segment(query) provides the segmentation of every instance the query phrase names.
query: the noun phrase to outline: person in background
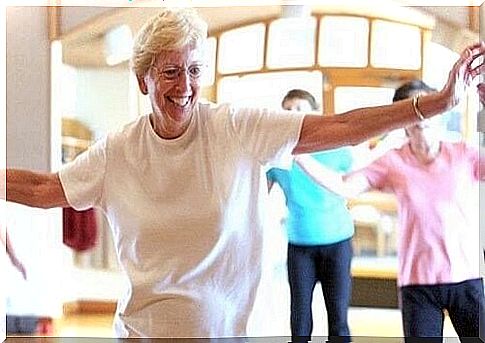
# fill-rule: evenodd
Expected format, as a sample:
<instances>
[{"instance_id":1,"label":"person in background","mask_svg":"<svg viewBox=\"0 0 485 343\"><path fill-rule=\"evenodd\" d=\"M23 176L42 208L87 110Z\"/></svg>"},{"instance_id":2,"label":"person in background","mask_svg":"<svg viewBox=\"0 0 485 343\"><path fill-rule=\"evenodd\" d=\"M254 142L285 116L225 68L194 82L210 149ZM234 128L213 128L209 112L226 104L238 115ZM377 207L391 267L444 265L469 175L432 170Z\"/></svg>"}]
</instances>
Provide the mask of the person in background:
<instances>
[{"instance_id":1,"label":"person in background","mask_svg":"<svg viewBox=\"0 0 485 343\"><path fill-rule=\"evenodd\" d=\"M293 342L310 340L313 327L312 304L313 292L317 282L320 282L328 316L328 335L331 342L337 341L346 342L350 341L350 333L347 316L351 293L351 280L352 238L354 231L353 221L347 208L345 199L321 187L294 162L290 169L271 168L267 173L269 191L275 182L281 187L285 196L288 210L288 216L285 222L288 239L287 261L288 279L290 287L291 303L290 323ZM352 164L352 154L348 147L313 153L310 155L319 163L338 172L348 172ZM293 89L286 94L282 101L282 108L286 110L309 113L318 111L318 105L313 95L305 90Z\"/></svg>"},{"instance_id":2,"label":"person in background","mask_svg":"<svg viewBox=\"0 0 485 343\"><path fill-rule=\"evenodd\" d=\"M18 257L10 239L8 235L8 230L2 226L0 225L1 229L0 236L0 240L12 264L22 275L24 279L27 279L27 273L25 268L23 264Z\"/></svg>"},{"instance_id":3,"label":"person in background","mask_svg":"<svg viewBox=\"0 0 485 343\"><path fill-rule=\"evenodd\" d=\"M356 110L336 116L322 116L252 108L236 108L228 104L213 106L199 102L202 74L205 66L204 49L207 36L207 25L193 9L166 7L145 24L135 39L131 62L141 93L149 96L153 112L139 117L119 130L100 140L57 172L33 171L9 168L1 173L6 173L7 200L33 207L49 208L70 206L79 211L96 206L105 213L111 226L118 258L127 282L125 291L119 300L114 321L116 337L244 337L261 273L263 217L267 192L266 177L262 170L268 166L283 168L291 166L294 154L308 153L359 143L390 130L416 123L423 117L431 117L451 107L464 97L471 83L485 68L483 63L473 67L471 63L485 54L485 43L470 45L462 54L450 72L447 85L439 92L390 105Z\"/></svg>"},{"instance_id":4,"label":"person in background","mask_svg":"<svg viewBox=\"0 0 485 343\"><path fill-rule=\"evenodd\" d=\"M391 150L365 168L344 176L324 168L309 155L297 156L298 163L315 181L342 196L352 197L371 188L395 194L399 202L398 259L398 281L400 305L406 342L415 342L415 337L427 337L426 342L442 342L444 315L446 309L458 335L466 342L466 337L478 337L484 333L479 330L485 328L485 304L482 281L479 270L480 252L477 246L479 241L478 202L478 181L484 179L484 172L480 173L480 161L477 149L462 142L448 142L441 140L443 124L438 116L405 127L408 142L398 149ZM419 79L403 84L395 91L394 102L436 92Z\"/></svg>"}]
</instances>

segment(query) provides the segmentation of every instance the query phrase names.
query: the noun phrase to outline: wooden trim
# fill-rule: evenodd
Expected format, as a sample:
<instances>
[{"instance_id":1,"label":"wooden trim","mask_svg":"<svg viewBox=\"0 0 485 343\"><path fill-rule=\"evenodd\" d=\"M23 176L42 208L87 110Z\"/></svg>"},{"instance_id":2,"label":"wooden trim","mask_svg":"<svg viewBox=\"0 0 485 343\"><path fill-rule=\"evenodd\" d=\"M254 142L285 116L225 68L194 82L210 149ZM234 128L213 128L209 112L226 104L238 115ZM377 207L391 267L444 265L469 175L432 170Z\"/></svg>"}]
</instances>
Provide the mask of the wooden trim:
<instances>
[{"instance_id":1,"label":"wooden trim","mask_svg":"<svg viewBox=\"0 0 485 343\"><path fill-rule=\"evenodd\" d=\"M63 304L63 311L64 315L83 314L114 314L116 310L117 303L114 301L88 300L77 300L79 301L68 302Z\"/></svg>"},{"instance_id":2,"label":"wooden trim","mask_svg":"<svg viewBox=\"0 0 485 343\"><path fill-rule=\"evenodd\" d=\"M352 278L365 278L380 279L393 280L397 280L397 271L395 268L375 267L353 266L351 272Z\"/></svg>"},{"instance_id":3,"label":"wooden trim","mask_svg":"<svg viewBox=\"0 0 485 343\"><path fill-rule=\"evenodd\" d=\"M59 39L61 35L61 7L60 7L56 5L55 6L51 6L47 7L47 13L48 37L50 41L53 41ZM57 4L58 0L54 2Z\"/></svg>"},{"instance_id":4,"label":"wooden trim","mask_svg":"<svg viewBox=\"0 0 485 343\"><path fill-rule=\"evenodd\" d=\"M476 6L470 6L468 10L469 11L468 18L469 18L468 22L468 26L469 30L479 33L480 22L479 15L480 7Z\"/></svg>"}]
</instances>

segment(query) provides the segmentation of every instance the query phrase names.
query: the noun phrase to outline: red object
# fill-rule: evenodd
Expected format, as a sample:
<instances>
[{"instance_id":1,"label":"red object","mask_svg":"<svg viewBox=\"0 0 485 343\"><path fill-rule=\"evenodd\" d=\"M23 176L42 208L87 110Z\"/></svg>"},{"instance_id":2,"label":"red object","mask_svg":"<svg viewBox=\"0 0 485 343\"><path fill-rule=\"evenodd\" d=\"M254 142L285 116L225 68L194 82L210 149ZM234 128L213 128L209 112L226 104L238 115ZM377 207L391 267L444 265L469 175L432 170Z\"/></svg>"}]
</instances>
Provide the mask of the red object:
<instances>
[{"instance_id":1,"label":"red object","mask_svg":"<svg viewBox=\"0 0 485 343\"><path fill-rule=\"evenodd\" d=\"M98 233L95 210L91 208L83 211L77 211L69 207L63 209L63 240L64 244L77 251L85 251L94 247L97 242Z\"/></svg>"},{"instance_id":2,"label":"red object","mask_svg":"<svg viewBox=\"0 0 485 343\"><path fill-rule=\"evenodd\" d=\"M37 326L37 330L36 330L38 335L53 335L54 331L54 327L52 318L46 317L40 317L38 321Z\"/></svg>"}]
</instances>

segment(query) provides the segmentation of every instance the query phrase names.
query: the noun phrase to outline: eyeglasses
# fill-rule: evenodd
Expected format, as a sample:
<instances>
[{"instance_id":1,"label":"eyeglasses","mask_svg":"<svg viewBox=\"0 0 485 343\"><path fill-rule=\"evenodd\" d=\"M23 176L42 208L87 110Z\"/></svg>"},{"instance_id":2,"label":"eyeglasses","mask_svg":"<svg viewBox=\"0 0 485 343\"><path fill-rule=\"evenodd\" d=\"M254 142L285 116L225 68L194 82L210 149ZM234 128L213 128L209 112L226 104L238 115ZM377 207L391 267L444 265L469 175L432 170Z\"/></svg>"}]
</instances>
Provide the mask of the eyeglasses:
<instances>
[{"instance_id":1,"label":"eyeglasses","mask_svg":"<svg viewBox=\"0 0 485 343\"><path fill-rule=\"evenodd\" d=\"M195 64L184 68L176 66L165 66L160 69L153 65L151 66L155 71L159 78L168 81L173 81L177 80L180 76L181 72L187 71L188 75L191 80L195 80L199 79L202 75L204 66L203 64Z\"/></svg>"}]
</instances>

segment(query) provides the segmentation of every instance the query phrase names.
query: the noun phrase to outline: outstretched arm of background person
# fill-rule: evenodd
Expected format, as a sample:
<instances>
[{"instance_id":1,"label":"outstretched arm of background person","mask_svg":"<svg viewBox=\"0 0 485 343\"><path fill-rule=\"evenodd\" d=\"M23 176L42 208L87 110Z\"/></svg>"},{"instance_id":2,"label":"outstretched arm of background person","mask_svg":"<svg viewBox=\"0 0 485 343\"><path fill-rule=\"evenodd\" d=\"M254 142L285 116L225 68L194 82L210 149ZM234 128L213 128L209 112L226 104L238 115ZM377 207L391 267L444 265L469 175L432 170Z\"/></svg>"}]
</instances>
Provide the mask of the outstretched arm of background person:
<instances>
[{"instance_id":1,"label":"outstretched arm of background person","mask_svg":"<svg viewBox=\"0 0 485 343\"><path fill-rule=\"evenodd\" d=\"M388 152L393 149L398 149L408 142L408 137L400 130L395 130L386 135L382 140L378 142L376 146L372 149L367 148L361 149L355 147L351 149L352 153L352 160L351 171L356 171L362 169L366 167L378 159L383 156Z\"/></svg>"},{"instance_id":2,"label":"outstretched arm of background person","mask_svg":"<svg viewBox=\"0 0 485 343\"><path fill-rule=\"evenodd\" d=\"M0 172L4 176L6 176L6 200L33 207L44 208L44 209L56 207L68 207L69 205L65 196L59 177L57 173L51 173L35 172L26 170L12 169L8 169ZM1 192L1 196L5 198L5 192Z\"/></svg>"},{"instance_id":3,"label":"outstretched arm of background person","mask_svg":"<svg viewBox=\"0 0 485 343\"><path fill-rule=\"evenodd\" d=\"M355 174L350 177L346 178L341 174L330 169L320 164L319 162L309 155L302 154L295 157L295 160L300 167L318 184L339 195L348 198L353 198L370 188L369 182L365 176L360 174Z\"/></svg>"},{"instance_id":4,"label":"outstretched arm of background person","mask_svg":"<svg viewBox=\"0 0 485 343\"><path fill-rule=\"evenodd\" d=\"M409 126L419 121L418 115L413 106L413 99L406 99L389 105L358 109L341 114L332 116L306 115L303 121L299 140L293 151L294 154L299 154L331 149L347 145L355 145L392 130ZM485 66L483 61L476 66L474 62L485 55L485 41L473 45L464 50L450 72L447 83L440 91L421 96L417 106L424 117L429 118L445 112L458 104L465 96L466 92L478 75L484 72Z\"/></svg>"},{"instance_id":5,"label":"outstretched arm of background person","mask_svg":"<svg viewBox=\"0 0 485 343\"><path fill-rule=\"evenodd\" d=\"M16 254L15 250L9 238L8 234L5 229L5 232L0 233L0 239L2 243L3 248L6 249L6 252L9 257L11 261L11 262L22 275L25 280L27 276L26 270L23 264L19 259Z\"/></svg>"}]
</instances>

